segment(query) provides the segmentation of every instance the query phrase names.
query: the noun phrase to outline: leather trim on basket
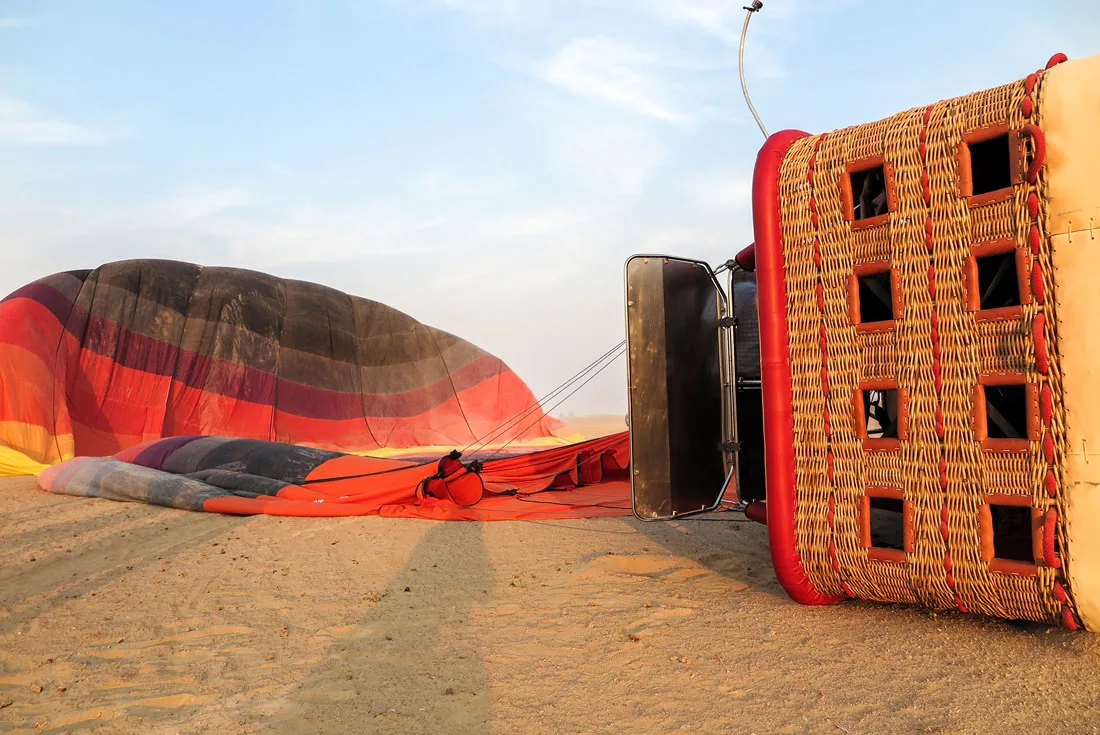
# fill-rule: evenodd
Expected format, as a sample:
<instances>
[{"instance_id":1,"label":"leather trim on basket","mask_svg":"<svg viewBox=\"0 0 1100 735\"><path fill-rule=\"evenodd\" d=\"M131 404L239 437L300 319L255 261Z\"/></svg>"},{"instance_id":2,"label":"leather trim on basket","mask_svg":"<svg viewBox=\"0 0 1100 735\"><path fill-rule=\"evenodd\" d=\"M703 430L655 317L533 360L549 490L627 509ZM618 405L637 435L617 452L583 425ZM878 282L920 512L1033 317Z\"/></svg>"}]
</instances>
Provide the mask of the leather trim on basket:
<instances>
[{"instance_id":1,"label":"leather trim on basket","mask_svg":"<svg viewBox=\"0 0 1100 735\"><path fill-rule=\"evenodd\" d=\"M974 244L966 261L964 276L965 280L967 309L975 313L976 321L1002 321L1020 319L1024 316L1023 306L1032 304L1032 270L1027 247L1019 246L1013 237ZM977 258L1013 252L1014 250L1017 274L1017 286L1021 305L981 310L980 305L981 297L978 280Z\"/></svg>"},{"instance_id":2,"label":"leather trim on basket","mask_svg":"<svg viewBox=\"0 0 1100 735\"><path fill-rule=\"evenodd\" d=\"M1015 196L1015 187L1024 181L1023 157L1024 153L1019 134L1014 134L1007 123L997 123L974 130L963 136L963 141L959 143L956 152L958 170L957 195L967 199L968 206L972 208L1009 200ZM977 195L973 195L973 180L971 164L970 145L986 141L1004 135L1008 136L1010 146L1015 146L1010 162L1010 186Z\"/></svg>"},{"instance_id":3,"label":"leather trim on basket","mask_svg":"<svg viewBox=\"0 0 1100 735\"><path fill-rule=\"evenodd\" d=\"M849 319L859 333L890 331L895 329L897 320L903 318L904 306L900 275L889 260L881 260L855 265L853 274L849 276L848 293ZM859 277L889 272L890 276L893 319L866 323L862 322L860 314L859 287Z\"/></svg>"},{"instance_id":4,"label":"leather trim on basket","mask_svg":"<svg viewBox=\"0 0 1100 735\"><path fill-rule=\"evenodd\" d=\"M1034 576L1038 574L1038 560L1043 558L1042 536L1043 528L1043 511L1033 506L1030 497L1004 494L986 494L984 503L978 508L980 541L983 561L987 563L991 572L1005 574L1024 576ZM999 558L994 555L993 527L991 505L1030 508L1032 529L1032 550L1033 562Z\"/></svg>"},{"instance_id":5,"label":"leather trim on basket","mask_svg":"<svg viewBox=\"0 0 1100 735\"><path fill-rule=\"evenodd\" d=\"M897 193L892 162L885 161L884 157L880 155L849 162L840 176L839 186L842 203L842 214L853 230L865 229L882 225L888 223L891 213L897 210ZM854 195L851 183L852 174L872 169L880 166L883 168L887 198L887 210L885 214L859 220L855 220L854 203Z\"/></svg>"},{"instance_id":6,"label":"leather trim on basket","mask_svg":"<svg viewBox=\"0 0 1100 735\"><path fill-rule=\"evenodd\" d=\"M908 554L914 550L914 531L911 504L906 501L903 489L892 487L869 486L860 500L860 546L868 550L868 559L893 563L906 563ZM903 549L896 549L872 546L871 529L871 513L870 502L871 498L887 498L903 501Z\"/></svg>"},{"instance_id":7,"label":"leather trim on basket","mask_svg":"<svg viewBox=\"0 0 1100 735\"><path fill-rule=\"evenodd\" d=\"M975 437L981 444L984 451L1022 453L1030 452L1030 442L1040 440L1039 390L1037 384L1027 382L1026 377L1023 373L991 373L979 375L979 382L972 390L972 427ZM1005 385L1025 385L1026 425L1027 437L1015 439L1003 438L989 438L987 430L986 404L984 386L1002 386Z\"/></svg>"}]
</instances>

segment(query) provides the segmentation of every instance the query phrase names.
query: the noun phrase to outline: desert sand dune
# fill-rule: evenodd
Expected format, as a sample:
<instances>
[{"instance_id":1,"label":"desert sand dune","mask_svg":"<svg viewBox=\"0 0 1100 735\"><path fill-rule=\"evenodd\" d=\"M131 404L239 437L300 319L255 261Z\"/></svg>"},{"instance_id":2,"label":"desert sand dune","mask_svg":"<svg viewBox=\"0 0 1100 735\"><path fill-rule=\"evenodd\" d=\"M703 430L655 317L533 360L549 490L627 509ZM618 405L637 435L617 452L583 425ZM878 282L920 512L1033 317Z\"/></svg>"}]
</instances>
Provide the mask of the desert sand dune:
<instances>
[{"instance_id":1,"label":"desert sand dune","mask_svg":"<svg viewBox=\"0 0 1100 735\"><path fill-rule=\"evenodd\" d=\"M883 604L852 603L814 609L792 604L775 584L762 527L731 514L669 524L643 524L630 519L472 524L377 518L327 519L236 518L45 494L23 477L0 484L0 732L68 733L364 733L915 732L958 733L1089 732L1100 728L1100 637Z\"/></svg>"}]
</instances>

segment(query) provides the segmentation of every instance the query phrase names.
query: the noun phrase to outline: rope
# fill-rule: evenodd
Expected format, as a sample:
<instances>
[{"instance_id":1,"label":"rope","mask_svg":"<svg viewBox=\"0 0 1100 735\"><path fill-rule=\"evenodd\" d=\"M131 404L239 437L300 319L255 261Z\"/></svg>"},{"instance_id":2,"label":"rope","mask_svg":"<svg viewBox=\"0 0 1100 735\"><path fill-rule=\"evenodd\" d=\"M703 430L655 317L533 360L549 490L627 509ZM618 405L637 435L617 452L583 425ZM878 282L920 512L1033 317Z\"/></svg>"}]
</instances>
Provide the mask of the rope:
<instances>
[{"instance_id":1,"label":"rope","mask_svg":"<svg viewBox=\"0 0 1100 735\"><path fill-rule=\"evenodd\" d=\"M534 402L500 426L479 438L461 450L464 454L472 446L478 446L478 452L493 440L503 435L508 429L527 418L536 410L542 408L544 403L554 398L563 391L583 377L600 363L613 353L626 347L624 340L608 350L568 380L561 384L552 391Z\"/></svg>"},{"instance_id":2,"label":"rope","mask_svg":"<svg viewBox=\"0 0 1100 735\"><path fill-rule=\"evenodd\" d=\"M432 343L446 372L448 382L455 397L455 401L461 415L468 429L473 433L472 427L462 405L458 390L455 385L452 373L439 346L435 331L428 327L428 333L432 340Z\"/></svg>"},{"instance_id":3,"label":"rope","mask_svg":"<svg viewBox=\"0 0 1100 735\"><path fill-rule=\"evenodd\" d=\"M551 411L570 397L613 362L619 356L625 352L625 339L603 354L565 382L499 427L477 439L460 451L464 454L484 438L476 452L483 448L494 438L501 436L509 429L528 417L546 401L552 399L590 372L598 365L610 357L611 359L550 409ZM397 467L391 469L329 478L307 479L297 484L304 486L356 479L408 469L408 467ZM524 433L548 412L544 411L531 423L526 426L504 445L488 458L495 456ZM428 466L434 462L425 462L409 466Z\"/></svg>"},{"instance_id":4,"label":"rope","mask_svg":"<svg viewBox=\"0 0 1100 735\"><path fill-rule=\"evenodd\" d=\"M551 400L582 378L612 354L624 349L627 341L623 340L590 363L573 376L550 392L538 399L504 423L487 433L475 439L460 451L464 454L473 447L477 447L474 452L480 451L495 439L499 438L511 428L524 420L540 409L547 401ZM549 411L542 411L543 415Z\"/></svg>"},{"instance_id":5,"label":"rope","mask_svg":"<svg viewBox=\"0 0 1100 735\"><path fill-rule=\"evenodd\" d=\"M599 375L619 357L625 354L625 340L603 365L551 407L543 411L544 415L554 410ZM490 459L494 457L521 436L537 422L542 417L538 417L535 421L528 424L511 439L496 450L485 459Z\"/></svg>"}]
</instances>

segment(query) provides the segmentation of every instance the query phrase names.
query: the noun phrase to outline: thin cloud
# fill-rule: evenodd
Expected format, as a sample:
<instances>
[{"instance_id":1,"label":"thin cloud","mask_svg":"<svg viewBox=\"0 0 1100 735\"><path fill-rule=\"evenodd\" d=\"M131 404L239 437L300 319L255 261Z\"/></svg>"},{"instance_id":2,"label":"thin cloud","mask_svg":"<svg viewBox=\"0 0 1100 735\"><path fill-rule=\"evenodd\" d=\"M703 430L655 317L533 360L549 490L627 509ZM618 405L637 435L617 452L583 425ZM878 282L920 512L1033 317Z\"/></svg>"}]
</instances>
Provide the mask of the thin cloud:
<instances>
[{"instance_id":1,"label":"thin cloud","mask_svg":"<svg viewBox=\"0 0 1100 735\"><path fill-rule=\"evenodd\" d=\"M475 17L490 17L511 25L513 31L524 26L533 26L535 19L554 19L553 31L586 37L599 30L608 32L602 21L607 11L620 15L624 21L616 25L616 35L623 29L648 26L647 45L655 38L659 47L663 32L668 38L685 30L695 33L698 42L715 41L721 48L702 52L703 60L684 64L671 57L662 60L670 66L691 69L736 67L736 59L730 55L738 47L745 16L744 4L725 0L559 0L553 15L547 13L545 0L431 0L438 5ZM782 49L791 47L801 35L810 32L819 18L859 5L864 0L769 0L749 35L747 72L751 77L770 79L784 78L787 72L781 61ZM586 87L604 87L586 79ZM659 115L668 110L656 110Z\"/></svg>"},{"instance_id":2,"label":"thin cloud","mask_svg":"<svg viewBox=\"0 0 1100 735\"><path fill-rule=\"evenodd\" d=\"M242 182L225 187L212 189L195 189L180 194L172 199L166 207L169 221L178 221L182 223L197 220L256 204L257 199L250 187Z\"/></svg>"},{"instance_id":3,"label":"thin cloud","mask_svg":"<svg viewBox=\"0 0 1100 735\"><path fill-rule=\"evenodd\" d=\"M726 0L640 0L627 0L626 4L622 4L622 0L607 0L624 10L635 10L665 24L693 28L715 37L729 45L738 45L746 15L745 4ZM813 18L853 6L861 0L814 0L808 3L803 0L768 0L754 22L751 36L761 33L774 34L777 28L783 28L795 24L811 23Z\"/></svg>"},{"instance_id":4,"label":"thin cloud","mask_svg":"<svg viewBox=\"0 0 1100 735\"><path fill-rule=\"evenodd\" d=\"M751 179L741 169L732 169L724 172L698 175L686 181L682 186L684 193L694 201L719 211L742 210L748 208L751 197L752 187Z\"/></svg>"},{"instance_id":5,"label":"thin cloud","mask_svg":"<svg viewBox=\"0 0 1100 735\"><path fill-rule=\"evenodd\" d=\"M104 144L118 137L98 130L56 119L44 111L26 102L10 97L0 96L0 143L47 146L91 146Z\"/></svg>"},{"instance_id":6,"label":"thin cloud","mask_svg":"<svg viewBox=\"0 0 1100 735\"><path fill-rule=\"evenodd\" d=\"M540 2L528 0L437 0L446 8L475 15L490 16L498 16L512 20L525 16L537 7L541 6Z\"/></svg>"},{"instance_id":7,"label":"thin cloud","mask_svg":"<svg viewBox=\"0 0 1100 735\"><path fill-rule=\"evenodd\" d=\"M410 177L404 183L404 189L416 197L433 201L448 201L459 200L466 201L482 199L494 189L485 181L469 176L461 176L451 172L442 170L429 170Z\"/></svg>"},{"instance_id":8,"label":"thin cloud","mask_svg":"<svg viewBox=\"0 0 1100 735\"><path fill-rule=\"evenodd\" d=\"M664 0L646 0L640 3L634 3L630 6L664 24L691 27L717 37L725 43L737 43L739 39L740 27L745 11L741 8L741 4L724 0L678 0L671 2Z\"/></svg>"},{"instance_id":9,"label":"thin cloud","mask_svg":"<svg viewBox=\"0 0 1100 735\"><path fill-rule=\"evenodd\" d=\"M660 58L638 50L626 42L602 36L576 38L558 51L545 65L542 79L576 94L605 102L640 115L678 124L687 122L689 118L670 101L660 76Z\"/></svg>"},{"instance_id":10,"label":"thin cloud","mask_svg":"<svg viewBox=\"0 0 1100 735\"><path fill-rule=\"evenodd\" d=\"M32 24L28 19L13 17L0 17L0 29L11 29L28 27Z\"/></svg>"},{"instance_id":11,"label":"thin cloud","mask_svg":"<svg viewBox=\"0 0 1100 735\"><path fill-rule=\"evenodd\" d=\"M553 141L566 168L579 177L581 183L594 192L600 192L607 196L630 196L639 193L648 181L652 173L664 160L666 143L643 127L608 119L585 125L570 125L558 128Z\"/></svg>"}]
</instances>

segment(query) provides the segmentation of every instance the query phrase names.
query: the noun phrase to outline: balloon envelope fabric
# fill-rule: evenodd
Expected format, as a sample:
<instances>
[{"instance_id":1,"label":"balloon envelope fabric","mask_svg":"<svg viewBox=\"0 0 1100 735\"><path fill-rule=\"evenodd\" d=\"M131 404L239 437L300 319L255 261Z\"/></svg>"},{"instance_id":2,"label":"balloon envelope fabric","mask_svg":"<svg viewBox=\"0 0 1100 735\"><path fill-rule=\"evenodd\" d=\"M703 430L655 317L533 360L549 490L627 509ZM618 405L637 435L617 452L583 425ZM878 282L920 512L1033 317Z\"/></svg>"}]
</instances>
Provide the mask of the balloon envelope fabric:
<instances>
[{"instance_id":1,"label":"balloon envelope fabric","mask_svg":"<svg viewBox=\"0 0 1100 735\"><path fill-rule=\"evenodd\" d=\"M572 445L508 456L493 456L463 465L459 474L481 483L480 501L464 506L439 493L426 494L423 489L439 477L439 461L368 457L267 441L198 436L180 437L151 441L106 458L78 457L46 469L39 477L39 485L48 492L146 503L189 510L245 515L261 514L322 517L368 515L429 518L443 520L493 520L622 516L631 514L627 432Z\"/></svg>"},{"instance_id":2,"label":"balloon envelope fabric","mask_svg":"<svg viewBox=\"0 0 1100 735\"><path fill-rule=\"evenodd\" d=\"M46 466L74 456L105 456L157 438L194 435L220 435L302 445L344 452L375 452L427 446L462 447L493 431L521 412L532 411L506 438L546 445L564 443L553 434L561 425L543 414L529 388L498 358L460 338L425 325L391 307L318 285L234 268L206 267L166 260L131 260L48 276L23 287L0 302L0 474L37 474Z\"/></svg>"}]
</instances>

